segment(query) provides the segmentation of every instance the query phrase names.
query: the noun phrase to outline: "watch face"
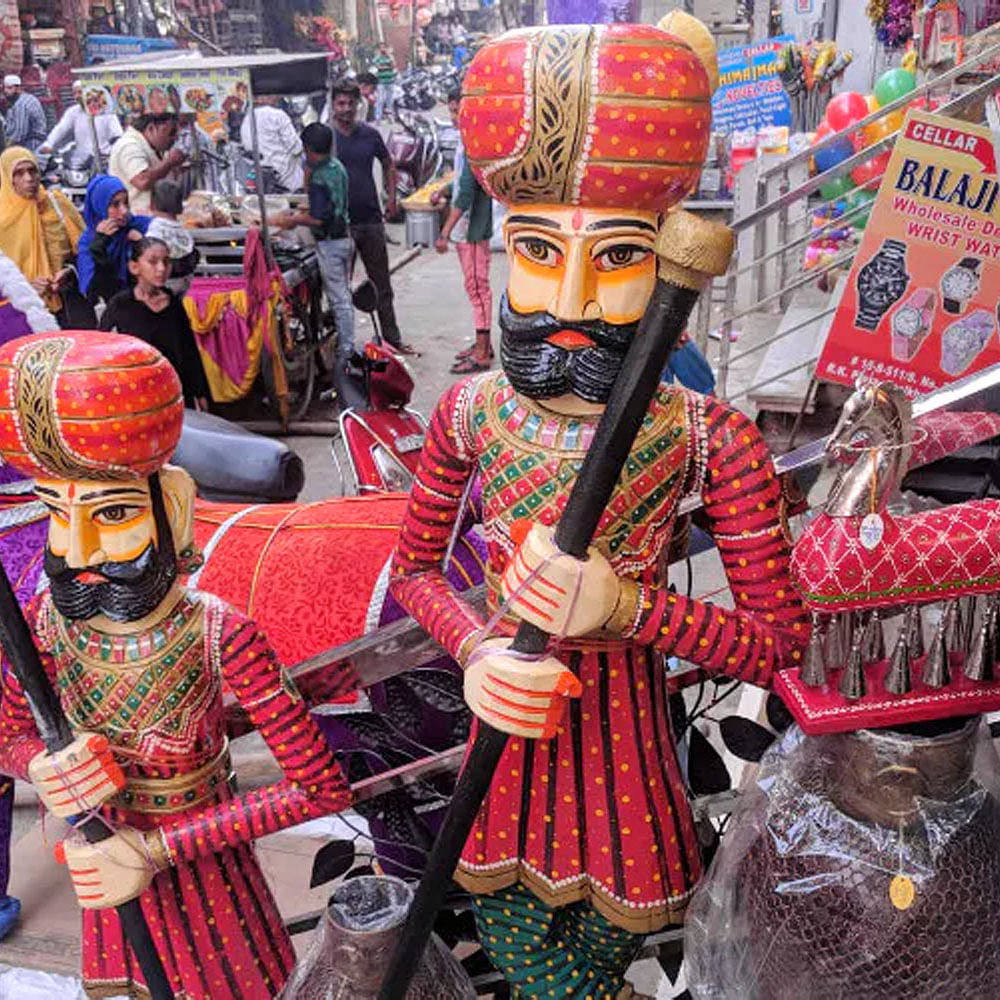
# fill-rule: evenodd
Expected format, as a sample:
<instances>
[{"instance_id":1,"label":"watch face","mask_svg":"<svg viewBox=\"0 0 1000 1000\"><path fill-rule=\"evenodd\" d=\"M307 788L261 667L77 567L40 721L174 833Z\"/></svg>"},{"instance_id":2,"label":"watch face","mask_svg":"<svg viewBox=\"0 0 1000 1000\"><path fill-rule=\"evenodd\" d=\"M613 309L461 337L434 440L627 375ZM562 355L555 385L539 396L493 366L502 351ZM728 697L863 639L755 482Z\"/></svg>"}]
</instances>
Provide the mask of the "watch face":
<instances>
[{"instance_id":1,"label":"watch face","mask_svg":"<svg viewBox=\"0 0 1000 1000\"><path fill-rule=\"evenodd\" d=\"M954 299L967 299L975 293L978 283L976 276L973 272L963 267L954 267L945 273L942 279L942 291L946 297Z\"/></svg>"},{"instance_id":2,"label":"watch face","mask_svg":"<svg viewBox=\"0 0 1000 1000\"><path fill-rule=\"evenodd\" d=\"M919 310L912 306L902 306L892 320L894 331L903 336L912 337L918 334L922 325L922 318Z\"/></svg>"},{"instance_id":3,"label":"watch face","mask_svg":"<svg viewBox=\"0 0 1000 1000\"><path fill-rule=\"evenodd\" d=\"M908 281L903 265L899 260L891 260L877 253L861 270L858 277L858 289L862 299L862 304L870 308L883 310L895 302L905 291Z\"/></svg>"}]
</instances>

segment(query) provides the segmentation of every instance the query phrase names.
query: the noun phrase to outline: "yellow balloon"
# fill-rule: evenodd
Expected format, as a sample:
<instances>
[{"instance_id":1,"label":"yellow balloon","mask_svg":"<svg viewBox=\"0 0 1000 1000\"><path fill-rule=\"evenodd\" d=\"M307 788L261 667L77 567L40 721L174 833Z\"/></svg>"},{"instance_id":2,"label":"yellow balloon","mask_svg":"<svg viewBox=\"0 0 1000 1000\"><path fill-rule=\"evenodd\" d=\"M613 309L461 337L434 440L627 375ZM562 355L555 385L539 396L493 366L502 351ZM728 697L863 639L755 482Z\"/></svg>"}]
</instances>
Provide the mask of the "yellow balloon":
<instances>
[{"instance_id":1,"label":"yellow balloon","mask_svg":"<svg viewBox=\"0 0 1000 1000\"><path fill-rule=\"evenodd\" d=\"M877 110L880 106L878 101L874 94L865 95L865 100L868 106L869 113Z\"/></svg>"}]
</instances>

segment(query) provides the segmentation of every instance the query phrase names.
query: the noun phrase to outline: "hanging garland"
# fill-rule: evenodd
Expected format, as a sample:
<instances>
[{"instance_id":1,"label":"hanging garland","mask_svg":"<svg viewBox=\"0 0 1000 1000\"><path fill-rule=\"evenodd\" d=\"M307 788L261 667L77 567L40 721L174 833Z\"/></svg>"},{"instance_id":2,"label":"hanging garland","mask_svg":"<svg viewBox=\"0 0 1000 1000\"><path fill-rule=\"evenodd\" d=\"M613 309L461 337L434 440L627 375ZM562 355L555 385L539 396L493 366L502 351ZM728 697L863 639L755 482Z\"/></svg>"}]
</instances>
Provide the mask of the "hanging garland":
<instances>
[{"instance_id":1,"label":"hanging garland","mask_svg":"<svg viewBox=\"0 0 1000 1000\"><path fill-rule=\"evenodd\" d=\"M878 41L889 51L901 48L912 36L912 24L916 0L869 0L866 12L875 29Z\"/></svg>"}]
</instances>

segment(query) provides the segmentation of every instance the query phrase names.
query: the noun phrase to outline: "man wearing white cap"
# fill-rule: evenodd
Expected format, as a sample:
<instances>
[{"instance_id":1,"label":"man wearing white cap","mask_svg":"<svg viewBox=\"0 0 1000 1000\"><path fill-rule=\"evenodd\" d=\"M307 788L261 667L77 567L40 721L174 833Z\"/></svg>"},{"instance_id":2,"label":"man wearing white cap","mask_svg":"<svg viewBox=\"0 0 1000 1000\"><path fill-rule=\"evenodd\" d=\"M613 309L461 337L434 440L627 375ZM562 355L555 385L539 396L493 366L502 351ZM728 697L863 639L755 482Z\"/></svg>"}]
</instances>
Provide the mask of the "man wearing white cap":
<instances>
[{"instance_id":1,"label":"man wearing white cap","mask_svg":"<svg viewBox=\"0 0 1000 1000\"><path fill-rule=\"evenodd\" d=\"M22 90L22 82L19 76L11 74L4 77L3 90L6 103L5 128L7 146L23 146L34 153L44 141L47 127L45 113L39 100L33 95Z\"/></svg>"},{"instance_id":2,"label":"man wearing white cap","mask_svg":"<svg viewBox=\"0 0 1000 1000\"><path fill-rule=\"evenodd\" d=\"M67 159L70 167L78 169L85 167L94 157L93 135L89 118L83 103L83 88L80 80L73 82L74 101L65 111L38 151L44 154L58 151L69 142L74 143ZM112 146L122 134L122 127L117 117L111 111L105 111L93 118L99 149L105 165Z\"/></svg>"}]
</instances>

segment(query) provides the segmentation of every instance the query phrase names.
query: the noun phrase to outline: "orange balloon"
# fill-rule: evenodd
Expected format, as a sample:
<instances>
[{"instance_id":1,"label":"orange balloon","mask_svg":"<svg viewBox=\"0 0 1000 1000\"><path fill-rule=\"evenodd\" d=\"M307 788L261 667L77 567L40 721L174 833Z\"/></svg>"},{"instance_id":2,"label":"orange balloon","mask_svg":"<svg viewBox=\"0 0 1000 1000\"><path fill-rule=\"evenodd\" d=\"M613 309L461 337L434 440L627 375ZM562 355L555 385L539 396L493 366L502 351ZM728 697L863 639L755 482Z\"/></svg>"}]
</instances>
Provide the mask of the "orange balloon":
<instances>
[{"instance_id":1,"label":"orange balloon","mask_svg":"<svg viewBox=\"0 0 1000 1000\"><path fill-rule=\"evenodd\" d=\"M901 109L889 114L865 127L861 130L863 137L863 145L867 147L896 132L903 125L904 113Z\"/></svg>"}]
</instances>

